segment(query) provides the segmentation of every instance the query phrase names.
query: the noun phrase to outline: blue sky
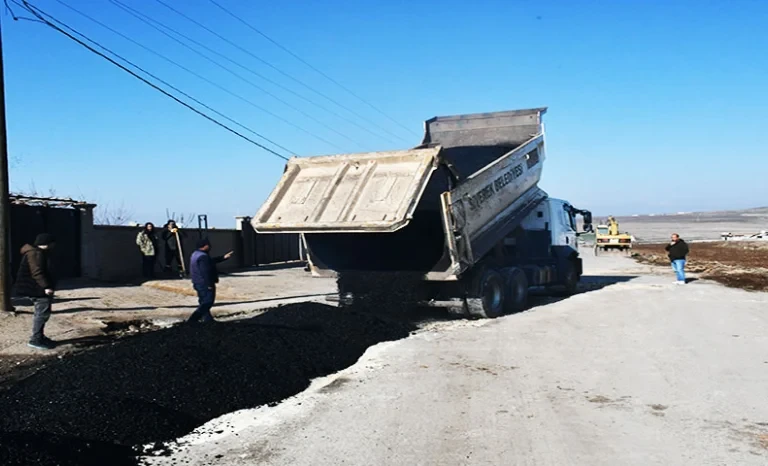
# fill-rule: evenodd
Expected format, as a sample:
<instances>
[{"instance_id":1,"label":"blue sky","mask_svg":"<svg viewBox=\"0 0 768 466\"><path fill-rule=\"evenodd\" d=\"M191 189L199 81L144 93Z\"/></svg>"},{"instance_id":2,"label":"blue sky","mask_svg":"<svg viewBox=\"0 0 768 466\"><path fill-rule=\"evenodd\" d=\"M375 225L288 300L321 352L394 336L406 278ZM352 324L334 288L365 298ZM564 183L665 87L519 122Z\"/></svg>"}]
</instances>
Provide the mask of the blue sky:
<instances>
[{"instance_id":1,"label":"blue sky","mask_svg":"<svg viewBox=\"0 0 768 466\"><path fill-rule=\"evenodd\" d=\"M185 72L51 0L33 0L34 4L222 112L301 155L395 149L418 144L423 120L433 116L545 106L548 150L542 185L551 194L602 214L629 214L753 207L768 205L768 1L418 1L218 1L415 132L408 133L204 0L174 2L184 13L373 122L361 120L180 17L153 0L122 0L127 4L217 50L258 73L380 134L383 129L401 136L398 140L376 137L228 63L238 73L324 123L318 124L153 30L105 0L65 0L69 4L262 107L335 144L331 146ZM284 162L197 116L47 27L2 15L12 190L50 190L110 205L126 204L137 221L163 222L166 211L207 213L213 226L231 226L235 215L253 215L281 175ZM361 144L343 139L328 126Z\"/></svg>"}]
</instances>

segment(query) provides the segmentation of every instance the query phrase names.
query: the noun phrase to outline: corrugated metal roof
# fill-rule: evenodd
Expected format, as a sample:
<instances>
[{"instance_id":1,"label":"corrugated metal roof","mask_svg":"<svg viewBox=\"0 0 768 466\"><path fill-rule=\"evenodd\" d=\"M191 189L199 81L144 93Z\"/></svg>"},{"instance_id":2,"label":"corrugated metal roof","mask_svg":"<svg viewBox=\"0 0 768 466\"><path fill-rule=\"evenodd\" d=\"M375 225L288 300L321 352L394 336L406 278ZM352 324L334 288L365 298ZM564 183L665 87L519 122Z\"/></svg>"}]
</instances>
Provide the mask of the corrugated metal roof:
<instances>
[{"instance_id":1,"label":"corrugated metal roof","mask_svg":"<svg viewBox=\"0 0 768 466\"><path fill-rule=\"evenodd\" d=\"M19 194L9 194L9 200L10 204L17 205L48 207L94 207L97 205L90 203L70 198L47 197L37 196L31 196Z\"/></svg>"}]
</instances>

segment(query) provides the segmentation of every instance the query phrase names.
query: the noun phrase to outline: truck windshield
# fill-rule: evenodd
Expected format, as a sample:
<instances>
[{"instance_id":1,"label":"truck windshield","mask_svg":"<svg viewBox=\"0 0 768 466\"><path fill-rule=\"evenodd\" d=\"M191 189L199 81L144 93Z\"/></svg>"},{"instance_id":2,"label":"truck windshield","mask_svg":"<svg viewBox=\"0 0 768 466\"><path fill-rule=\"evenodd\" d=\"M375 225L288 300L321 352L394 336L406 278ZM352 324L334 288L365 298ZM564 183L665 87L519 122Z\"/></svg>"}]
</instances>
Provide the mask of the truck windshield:
<instances>
[{"instance_id":1,"label":"truck windshield","mask_svg":"<svg viewBox=\"0 0 768 466\"><path fill-rule=\"evenodd\" d=\"M597 234L604 235L608 235L608 228L606 227L598 227L597 230Z\"/></svg>"}]
</instances>

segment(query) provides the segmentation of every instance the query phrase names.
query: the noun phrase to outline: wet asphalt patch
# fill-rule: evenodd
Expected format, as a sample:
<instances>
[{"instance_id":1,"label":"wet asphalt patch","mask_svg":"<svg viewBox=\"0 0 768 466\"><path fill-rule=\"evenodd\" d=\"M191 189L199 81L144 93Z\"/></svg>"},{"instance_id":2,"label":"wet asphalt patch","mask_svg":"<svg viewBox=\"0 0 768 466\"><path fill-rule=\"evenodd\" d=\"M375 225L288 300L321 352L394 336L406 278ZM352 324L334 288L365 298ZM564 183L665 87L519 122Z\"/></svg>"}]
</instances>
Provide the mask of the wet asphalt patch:
<instances>
[{"instance_id":1,"label":"wet asphalt patch","mask_svg":"<svg viewBox=\"0 0 768 466\"><path fill-rule=\"evenodd\" d=\"M304 303L284 306L244 321L206 324L186 324L141 334L56 361L0 392L0 465L136 465L141 445L172 440L187 434L208 421L230 412L279 402L306 389L312 379L339 371L355 363L367 348L378 343L407 337L414 328L409 321L313 303Z\"/></svg>"}]
</instances>

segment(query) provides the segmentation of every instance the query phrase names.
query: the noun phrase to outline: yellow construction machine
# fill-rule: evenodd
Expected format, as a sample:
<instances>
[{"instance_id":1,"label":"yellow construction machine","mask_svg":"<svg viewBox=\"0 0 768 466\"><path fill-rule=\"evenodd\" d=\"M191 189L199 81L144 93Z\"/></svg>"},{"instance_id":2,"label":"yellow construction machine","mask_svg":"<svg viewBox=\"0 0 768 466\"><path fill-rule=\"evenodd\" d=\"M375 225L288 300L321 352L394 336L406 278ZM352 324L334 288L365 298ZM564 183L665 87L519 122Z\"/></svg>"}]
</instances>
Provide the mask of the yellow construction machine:
<instances>
[{"instance_id":1,"label":"yellow construction machine","mask_svg":"<svg viewBox=\"0 0 768 466\"><path fill-rule=\"evenodd\" d=\"M624 253L630 256L632 245L632 237L628 232L620 233L619 229L619 225L617 221L613 216L609 216L605 223L597 225L595 229L595 239L594 254L597 256L604 252L613 253Z\"/></svg>"}]
</instances>

